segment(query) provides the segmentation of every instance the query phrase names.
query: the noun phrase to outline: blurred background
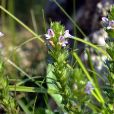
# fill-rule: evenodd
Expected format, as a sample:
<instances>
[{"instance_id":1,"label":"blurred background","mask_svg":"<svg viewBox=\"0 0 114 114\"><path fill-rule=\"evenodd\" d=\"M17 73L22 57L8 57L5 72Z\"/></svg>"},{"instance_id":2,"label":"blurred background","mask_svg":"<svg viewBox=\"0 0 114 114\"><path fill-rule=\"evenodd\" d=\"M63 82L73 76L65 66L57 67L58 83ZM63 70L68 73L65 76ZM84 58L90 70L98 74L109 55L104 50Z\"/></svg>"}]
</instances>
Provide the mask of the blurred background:
<instances>
[{"instance_id":1,"label":"blurred background","mask_svg":"<svg viewBox=\"0 0 114 114\"><path fill-rule=\"evenodd\" d=\"M104 38L106 37L106 33L103 31L101 23L101 17L103 16L107 16L107 12L110 11L110 7L114 2L113 0L57 0L54 2L55 0L0 0L0 4L12 14L15 16L24 23L31 29L37 33L38 35L42 35L46 33L48 28L51 21L58 21L65 26L66 29L70 30L70 33L84 39L84 38L88 36L90 41L94 43L99 45L104 43ZM37 80L42 80L46 74L47 56L47 51L46 46L37 39L30 40L34 37L29 31L28 31L19 24L3 11L1 9L0 12L0 31L4 33L4 37L0 39L0 45L1 55L10 59L11 60L28 74L33 77L35 77L40 78ZM6 72L5 72L8 77L8 78L12 79L11 84L15 84L15 82L21 79L25 79L27 77L26 76L16 69L10 64L6 62L5 63L5 68ZM32 107L33 101L31 100L30 102L29 98L31 95L34 99L34 96L30 94L29 95L27 94L29 97L23 100L30 103ZM38 102L39 106L45 106L43 102L41 102L43 98L39 96L37 104ZM80 43L78 43L77 47L82 51L84 50L84 45ZM70 43L71 48L73 48L74 42L75 41L69 41ZM24 85L34 86L33 85L33 83L29 82ZM21 96L16 96L22 98L26 95L21 94ZM43 35L41 39L44 39ZM46 85L44 82L44 86L46 87Z\"/></svg>"},{"instance_id":2,"label":"blurred background","mask_svg":"<svg viewBox=\"0 0 114 114\"><path fill-rule=\"evenodd\" d=\"M110 8L114 1L112 0L93 0L95 1L87 0L47 0L49 1L41 0L30 0L32 1L24 0L0 0L0 4L20 20L24 23L37 34L42 35L46 33L48 28L51 21L58 21L65 26L66 29L70 30L71 34L81 38L89 37L88 41L89 40L94 43L101 44L105 43L104 42L104 38L106 35L102 29L101 21L101 17L103 16L107 16L107 12L111 9ZM18 65L31 75L44 75L46 66L46 56L47 50L45 46L39 41L35 39L25 43L26 41L34 37L33 35L3 11L1 9L0 12L0 31L4 33L4 37L5 38L1 39L1 43L2 53L6 56L11 58ZM8 76L10 72L11 72L11 77L15 77L13 76L12 75L12 70L14 70L15 72L15 76L18 76L17 71L15 71L15 69L10 68L9 66L7 70ZM77 46L80 50L80 52L83 52L84 48L83 44L79 43ZM71 49L72 48L73 48L74 43L72 42L74 41L69 41Z\"/></svg>"}]
</instances>

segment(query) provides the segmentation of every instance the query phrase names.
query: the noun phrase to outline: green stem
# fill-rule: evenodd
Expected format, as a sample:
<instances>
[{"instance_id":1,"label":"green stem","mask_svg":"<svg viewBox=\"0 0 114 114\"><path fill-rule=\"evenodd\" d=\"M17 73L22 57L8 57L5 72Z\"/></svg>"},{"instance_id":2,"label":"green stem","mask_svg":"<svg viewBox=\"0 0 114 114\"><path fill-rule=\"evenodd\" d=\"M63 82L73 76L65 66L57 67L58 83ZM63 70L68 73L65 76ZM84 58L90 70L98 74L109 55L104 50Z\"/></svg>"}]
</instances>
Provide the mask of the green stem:
<instances>
[{"instance_id":1,"label":"green stem","mask_svg":"<svg viewBox=\"0 0 114 114\"><path fill-rule=\"evenodd\" d=\"M67 13L60 5L56 0L53 0L55 3L61 10L68 18L73 24L80 32L84 37L88 37L86 35L76 23Z\"/></svg>"},{"instance_id":2,"label":"green stem","mask_svg":"<svg viewBox=\"0 0 114 114\"><path fill-rule=\"evenodd\" d=\"M8 19L9 24L8 22L9 26L9 31L10 29L12 36L13 34L13 41L15 45L15 39L16 41L15 36L15 22L10 16ZM14 8L15 4L15 1L13 0L9 1L8 2L8 11L12 13L13 16L14 14L14 10L15 6Z\"/></svg>"},{"instance_id":3,"label":"green stem","mask_svg":"<svg viewBox=\"0 0 114 114\"><path fill-rule=\"evenodd\" d=\"M109 58L110 58L110 57L106 51L105 51L101 48L95 45L90 42L89 42L77 37L72 37L74 38L70 38L76 40L83 43L88 45L95 49L96 49L102 53Z\"/></svg>"},{"instance_id":4,"label":"green stem","mask_svg":"<svg viewBox=\"0 0 114 114\"><path fill-rule=\"evenodd\" d=\"M6 21L5 14L2 10L1 15L2 26L3 32L5 29L5 25ZM2 0L1 3L2 6L5 7L6 7L6 0Z\"/></svg>"},{"instance_id":5,"label":"green stem","mask_svg":"<svg viewBox=\"0 0 114 114\"><path fill-rule=\"evenodd\" d=\"M9 91L13 91L24 92L30 92L43 93L47 93L46 89L39 88L33 87L20 86L16 86L10 85L7 87L9 87Z\"/></svg>"}]
</instances>

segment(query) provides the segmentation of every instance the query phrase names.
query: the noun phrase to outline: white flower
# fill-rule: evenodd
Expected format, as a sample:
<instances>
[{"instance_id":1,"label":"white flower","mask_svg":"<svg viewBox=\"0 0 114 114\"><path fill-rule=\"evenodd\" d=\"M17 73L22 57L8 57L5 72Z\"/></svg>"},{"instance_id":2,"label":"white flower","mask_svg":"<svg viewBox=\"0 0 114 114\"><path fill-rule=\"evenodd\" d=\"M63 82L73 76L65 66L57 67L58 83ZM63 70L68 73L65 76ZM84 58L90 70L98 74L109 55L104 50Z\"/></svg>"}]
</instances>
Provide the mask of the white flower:
<instances>
[{"instance_id":1,"label":"white flower","mask_svg":"<svg viewBox=\"0 0 114 114\"><path fill-rule=\"evenodd\" d=\"M65 47L68 43L68 42L65 38L64 36L60 36L59 39L59 44L63 46L61 47Z\"/></svg>"},{"instance_id":2,"label":"white flower","mask_svg":"<svg viewBox=\"0 0 114 114\"><path fill-rule=\"evenodd\" d=\"M55 36L54 31L52 29L48 29L47 34L45 34L46 39L50 39Z\"/></svg>"},{"instance_id":3,"label":"white flower","mask_svg":"<svg viewBox=\"0 0 114 114\"><path fill-rule=\"evenodd\" d=\"M64 34L64 38L72 38L74 36L70 35L69 30L65 30Z\"/></svg>"},{"instance_id":4,"label":"white flower","mask_svg":"<svg viewBox=\"0 0 114 114\"><path fill-rule=\"evenodd\" d=\"M114 20L110 20L112 21L108 20L108 18L104 17L102 17L102 23L105 28L106 26L106 29L111 30L109 29L114 29Z\"/></svg>"},{"instance_id":5,"label":"white flower","mask_svg":"<svg viewBox=\"0 0 114 114\"><path fill-rule=\"evenodd\" d=\"M86 85L85 92L85 93L90 94L91 94L91 90L95 89L94 88L92 85L92 84L89 80Z\"/></svg>"},{"instance_id":6,"label":"white flower","mask_svg":"<svg viewBox=\"0 0 114 114\"><path fill-rule=\"evenodd\" d=\"M0 37L4 36L4 35L1 31L0 33Z\"/></svg>"}]
</instances>

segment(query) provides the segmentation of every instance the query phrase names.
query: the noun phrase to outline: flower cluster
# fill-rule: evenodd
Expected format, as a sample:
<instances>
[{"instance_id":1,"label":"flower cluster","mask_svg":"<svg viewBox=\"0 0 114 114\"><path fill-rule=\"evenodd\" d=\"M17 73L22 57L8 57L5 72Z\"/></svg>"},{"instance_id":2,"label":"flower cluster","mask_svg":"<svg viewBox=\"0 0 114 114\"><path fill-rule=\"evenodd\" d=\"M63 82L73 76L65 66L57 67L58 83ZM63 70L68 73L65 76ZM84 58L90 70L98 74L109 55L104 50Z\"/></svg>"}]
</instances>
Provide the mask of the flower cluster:
<instances>
[{"instance_id":1,"label":"flower cluster","mask_svg":"<svg viewBox=\"0 0 114 114\"><path fill-rule=\"evenodd\" d=\"M114 20L109 20L108 18L104 17L102 17L102 23L105 28L109 30L112 29L114 29Z\"/></svg>"},{"instance_id":2,"label":"flower cluster","mask_svg":"<svg viewBox=\"0 0 114 114\"><path fill-rule=\"evenodd\" d=\"M58 39L58 44L62 46L63 47L65 47L68 43L69 42L65 39L68 38L72 38L74 36L70 35L69 30L65 30L64 35L61 35L61 32L60 35ZM52 29L48 29L47 34L45 34L46 39L49 40L50 40L55 37L55 33L54 32Z\"/></svg>"}]
</instances>

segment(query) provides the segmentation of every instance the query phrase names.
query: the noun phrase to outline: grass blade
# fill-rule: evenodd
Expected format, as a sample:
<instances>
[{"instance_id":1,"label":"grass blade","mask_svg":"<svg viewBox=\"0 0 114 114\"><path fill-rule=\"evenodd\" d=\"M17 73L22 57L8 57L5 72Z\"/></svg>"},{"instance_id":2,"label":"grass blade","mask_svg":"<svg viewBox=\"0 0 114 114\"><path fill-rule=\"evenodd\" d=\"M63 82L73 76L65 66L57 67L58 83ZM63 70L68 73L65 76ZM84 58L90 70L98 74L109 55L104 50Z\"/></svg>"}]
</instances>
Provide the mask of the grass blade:
<instances>
[{"instance_id":1,"label":"grass blade","mask_svg":"<svg viewBox=\"0 0 114 114\"><path fill-rule=\"evenodd\" d=\"M17 86L13 85L15 86L12 85L7 86L9 87L9 91L13 91L24 92L30 92L43 93L47 93L46 89L39 88L35 87L21 86Z\"/></svg>"},{"instance_id":2,"label":"grass blade","mask_svg":"<svg viewBox=\"0 0 114 114\"><path fill-rule=\"evenodd\" d=\"M17 18L4 8L5 7L0 6L0 9L10 16L12 18L22 26L36 37L43 43L44 43L44 40L41 39L39 35L38 35L31 29L21 21Z\"/></svg>"},{"instance_id":3,"label":"grass blade","mask_svg":"<svg viewBox=\"0 0 114 114\"><path fill-rule=\"evenodd\" d=\"M95 92L96 92L96 94L93 92L94 94L93 94L96 99L98 100L99 102L101 102L102 104L104 104L104 100L103 97L101 95L97 87L96 87L96 85L93 83L93 81L89 73L83 64L80 58L78 56L76 53L73 53L73 55L79 64L89 81L91 81L91 82L94 88L95 88ZM97 95L96 95L97 94Z\"/></svg>"}]
</instances>

